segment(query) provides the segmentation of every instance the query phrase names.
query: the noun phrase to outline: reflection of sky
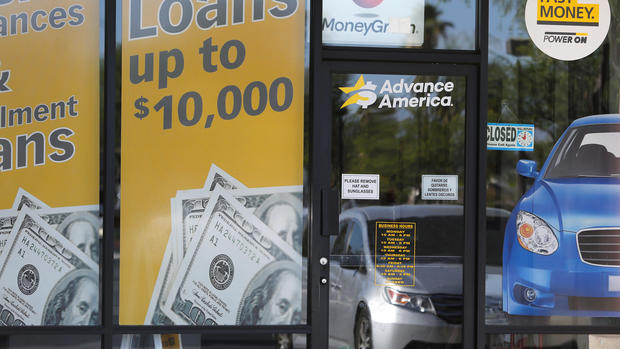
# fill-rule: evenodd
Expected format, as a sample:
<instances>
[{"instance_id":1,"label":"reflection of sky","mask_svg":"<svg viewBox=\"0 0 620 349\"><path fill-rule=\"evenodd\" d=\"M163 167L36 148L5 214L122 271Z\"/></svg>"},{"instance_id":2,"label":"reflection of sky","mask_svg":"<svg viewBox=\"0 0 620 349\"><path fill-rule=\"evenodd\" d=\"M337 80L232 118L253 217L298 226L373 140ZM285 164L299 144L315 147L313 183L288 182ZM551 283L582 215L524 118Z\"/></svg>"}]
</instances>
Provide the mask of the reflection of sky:
<instances>
[{"instance_id":1,"label":"reflection of sky","mask_svg":"<svg viewBox=\"0 0 620 349\"><path fill-rule=\"evenodd\" d=\"M100 57L103 58L104 50L104 37L105 29L104 31L105 25L105 9L104 0L101 0L99 10L100 8L100 21L99 19L100 27L100 34L99 41L100 53Z\"/></svg>"},{"instance_id":2,"label":"reflection of sky","mask_svg":"<svg viewBox=\"0 0 620 349\"><path fill-rule=\"evenodd\" d=\"M507 45L510 39L522 39L529 40L529 34L527 33L523 17L517 14L517 10L525 6L525 2L519 0L512 2L491 2L489 10L489 61L496 59L507 60L512 63L516 62L517 57L510 55L507 50Z\"/></svg>"},{"instance_id":3,"label":"reflection of sky","mask_svg":"<svg viewBox=\"0 0 620 349\"><path fill-rule=\"evenodd\" d=\"M450 42L446 42L442 37L439 42L439 48L470 49L474 49L475 39L475 0L426 0L426 4L432 5L436 7L442 12L440 20L451 23L455 26L447 28L446 33ZM121 26L122 0L116 0L117 4L117 35L116 40L120 45L121 39ZM100 21L101 29L100 46L103 51L103 37L105 21L104 12L105 14L104 4L104 0L100 0L101 23ZM309 8L310 0L306 0L307 8ZM458 48L453 46L458 44ZM390 1L399 1L397 0L387 0ZM402 1L410 1L408 0L399 0Z\"/></svg>"},{"instance_id":4,"label":"reflection of sky","mask_svg":"<svg viewBox=\"0 0 620 349\"><path fill-rule=\"evenodd\" d=\"M105 0L100 0L100 43L100 54L103 59L105 40ZM116 41L117 45L121 45L122 33L122 19L121 15L122 11L122 0L116 0Z\"/></svg>"},{"instance_id":5,"label":"reflection of sky","mask_svg":"<svg viewBox=\"0 0 620 349\"><path fill-rule=\"evenodd\" d=\"M453 23L453 27L448 27L446 31L449 43L441 37L437 48L454 49L475 49L475 21L476 17L475 6L475 0L452 0L440 1L436 0L430 1L426 0L426 4L432 5L438 8L441 14L440 20Z\"/></svg>"}]
</instances>

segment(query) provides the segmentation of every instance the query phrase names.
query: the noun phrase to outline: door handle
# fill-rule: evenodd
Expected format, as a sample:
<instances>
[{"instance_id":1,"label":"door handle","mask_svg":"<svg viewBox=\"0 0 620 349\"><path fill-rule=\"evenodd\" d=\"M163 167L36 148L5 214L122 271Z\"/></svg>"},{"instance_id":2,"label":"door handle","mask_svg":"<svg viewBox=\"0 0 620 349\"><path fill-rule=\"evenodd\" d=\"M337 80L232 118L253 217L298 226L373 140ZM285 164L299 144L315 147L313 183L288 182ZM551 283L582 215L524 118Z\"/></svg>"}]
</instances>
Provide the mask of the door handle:
<instances>
[{"instance_id":1,"label":"door handle","mask_svg":"<svg viewBox=\"0 0 620 349\"><path fill-rule=\"evenodd\" d=\"M321 190L321 208L322 206L321 214L322 226L321 233L323 236L338 235L339 231L339 208L338 191L331 188Z\"/></svg>"}]
</instances>

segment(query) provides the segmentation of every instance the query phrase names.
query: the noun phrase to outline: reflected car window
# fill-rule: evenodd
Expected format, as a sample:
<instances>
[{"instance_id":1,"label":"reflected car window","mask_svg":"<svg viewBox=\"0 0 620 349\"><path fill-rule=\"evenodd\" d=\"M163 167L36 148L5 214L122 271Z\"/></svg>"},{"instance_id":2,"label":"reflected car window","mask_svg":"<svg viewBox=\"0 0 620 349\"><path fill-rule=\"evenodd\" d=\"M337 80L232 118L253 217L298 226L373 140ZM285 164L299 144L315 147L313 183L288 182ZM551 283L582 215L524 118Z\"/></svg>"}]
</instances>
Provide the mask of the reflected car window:
<instances>
[{"instance_id":1,"label":"reflected car window","mask_svg":"<svg viewBox=\"0 0 620 349\"><path fill-rule=\"evenodd\" d=\"M340 227L338 236L337 236L332 249L332 255L339 255L343 254L345 248L346 236L347 229L348 225L348 221L344 221L340 223Z\"/></svg>"},{"instance_id":2,"label":"reflected car window","mask_svg":"<svg viewBox=\"0 0 620 349\"><path fill-rule=\"evenodd\" d=\"M348 243L347 252L348 255L360 255L364 254L363 246L362 229L359 223L354 221L352 224L351 236Z\"/></svg>"}]
</instances>

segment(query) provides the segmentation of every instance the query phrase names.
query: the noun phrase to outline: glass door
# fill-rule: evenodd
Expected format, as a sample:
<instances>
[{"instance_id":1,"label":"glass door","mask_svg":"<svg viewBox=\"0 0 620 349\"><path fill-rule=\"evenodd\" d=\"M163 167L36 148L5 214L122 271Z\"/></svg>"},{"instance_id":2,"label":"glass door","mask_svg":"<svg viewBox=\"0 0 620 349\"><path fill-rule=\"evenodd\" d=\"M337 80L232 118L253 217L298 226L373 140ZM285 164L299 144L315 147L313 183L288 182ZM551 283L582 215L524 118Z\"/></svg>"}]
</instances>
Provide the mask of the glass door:
<instances>
[{"instance_id":1,"label":"glass door","mask_svg":"<svg viewBox=\"0 0 620 349\"><path fill-rule=\"evenodd\" d=\"M476 195L466 180L472 167L467 162L477 154L468 154L467 149L476 138L468 139L468 132L476 131L476 120L467 102L472 100L473 69L450 69L443 71L438 65L407 68L405 73L382 73L361 67L357 72L350 68L331 70L331 183L333 192L338 194L338 227L330 231L329 286L329 348L379 349L422 348L462 348L465 301L464 270L470 267L465 257L467 234L475 234L467 229L472 217L468 197Z\"/></svg>"}]
</instances>

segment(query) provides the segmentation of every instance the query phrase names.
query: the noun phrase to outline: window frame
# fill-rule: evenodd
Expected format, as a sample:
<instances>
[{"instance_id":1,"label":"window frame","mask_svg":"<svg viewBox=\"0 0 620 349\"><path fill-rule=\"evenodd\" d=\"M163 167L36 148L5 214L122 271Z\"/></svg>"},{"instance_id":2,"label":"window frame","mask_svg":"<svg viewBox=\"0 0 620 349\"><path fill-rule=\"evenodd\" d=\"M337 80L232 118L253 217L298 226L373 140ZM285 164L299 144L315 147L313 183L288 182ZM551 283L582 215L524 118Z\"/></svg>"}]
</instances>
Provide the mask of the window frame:
<instances>
[{"instance_id":1,"label":"window frame","mask_svg":"<svg viewBox=\"0 0 620 349\"><path fill-rule=\"evenodd\" d=\"M476 83L474 91L477 121L470 133L484 135L486 131L488 95L488 62L489 0L476 0L476 50L438 50L407 48L376 48L323 46L321 42L322 1L311 1L310 14L310 70L308 75L310 86L310 167L310 218L308 252L308 325L245 327L228 326L208 327L178 326L119 326L114 317L114 254L115 222L119 217L114 208L117 198L116 170L118 165L115 149L119 131L116 104L119 99L116 72L120 67L116 60L117 10L121 0L102 0L105 12L104 61L103 116L102 139L103 154L101 158L103 178L102 203L104 225L101 290L101 324L96 326L40 327L0 327L0 335L92 335L101 336L101 348L112 349L114 336L126 334L182 333L227 336L257 336L281 333L298 333L307 335L309 349L323 349L329 334L329 322L318 320L328 317L328 290L321 285L321 279L329 277L329 268L319 264L320 258L330 254L329 236L324 229L321 198L330 187L330 162L317 154L328 154L331 146L329 132L323 128L331 113L329 99L330 73L335 70L394 70L396 66L428 65L430 70L439 65L457 67L469 67L475 70ZM476 142L468 145L467 155L473 156L467 165L476 175L465 180L478 191L470 195L476 204L465 211L468 226L473 227L474 238L465 242L465 261L473 261L474 270L466 275L464 289L474 301L465 303L463 347L467 349L485 348L487 334L620 334L620 326L551 325L543 327L536 325L486 325L485 320L486 217L486 145L480 136Z\"/></svg>"}]
</instances>

